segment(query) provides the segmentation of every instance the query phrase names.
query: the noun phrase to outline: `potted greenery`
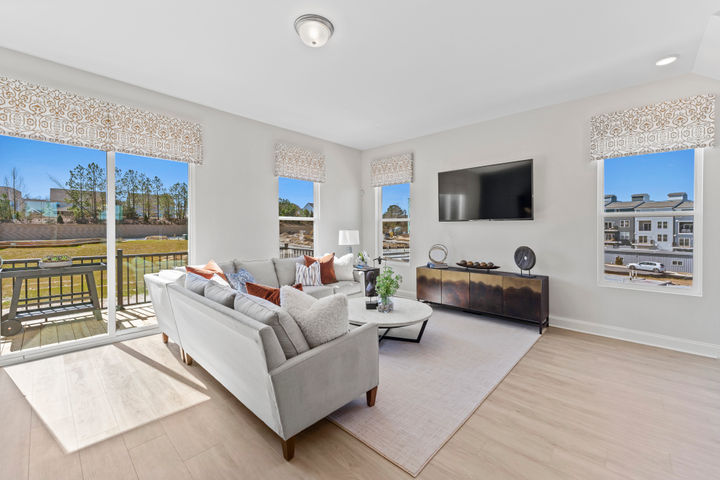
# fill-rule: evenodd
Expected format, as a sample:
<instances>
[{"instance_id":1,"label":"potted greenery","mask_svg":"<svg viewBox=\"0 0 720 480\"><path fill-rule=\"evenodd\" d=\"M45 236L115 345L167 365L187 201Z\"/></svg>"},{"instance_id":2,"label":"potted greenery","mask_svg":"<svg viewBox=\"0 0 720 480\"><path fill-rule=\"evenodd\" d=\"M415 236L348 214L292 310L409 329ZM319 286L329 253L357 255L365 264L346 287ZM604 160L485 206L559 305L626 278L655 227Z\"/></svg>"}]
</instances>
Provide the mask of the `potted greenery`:
<instances>
[{"instance_id":1,"label":"potted greenery","mask_svg":"<svg viewBox=\"0 0 720 480\"><path fill-rule=\"evenodd\" d=\"M72 259L68 255L62 254L57 255L48 255L43 257L39 262L39 268L56 268L70 266L72 265Z\"/></svg>"},{"instance_id":2,"label":"potted greenery","mask_svg":"<svg viewBox=\"0 0 720 480\"><path fill-rule=\"evenodd\" d=\"M391 267L386 267L377 278L376 283L376 291L379 298L377 310L382 313L388 313L393 311L393 303L391 298L397 291L402 281L402 277L393 271Z\"/></svg>"}]
</instances>

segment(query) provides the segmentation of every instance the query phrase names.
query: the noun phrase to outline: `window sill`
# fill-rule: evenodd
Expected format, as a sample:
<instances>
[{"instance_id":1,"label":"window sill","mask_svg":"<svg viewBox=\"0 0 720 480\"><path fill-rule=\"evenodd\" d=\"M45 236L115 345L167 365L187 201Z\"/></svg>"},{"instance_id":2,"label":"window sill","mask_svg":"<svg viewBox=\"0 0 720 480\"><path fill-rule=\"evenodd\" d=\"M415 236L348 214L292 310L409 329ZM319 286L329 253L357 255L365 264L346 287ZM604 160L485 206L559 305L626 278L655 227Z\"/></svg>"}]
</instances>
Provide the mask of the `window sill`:
<instances>
[{"instance_id":1,"label":"window sill","mask_svg":"<svg viewBox=\"0 0 720 480\"><path fill-rule=\"evenodd\" d=\"M703 297L701 287L678 288L626 283L621 284L604 280L598 280L598 287L617 289L620 290L626 290L650 292L657 293L675 295L691 296L696 297Z\"/></svg>"}]
</instances>

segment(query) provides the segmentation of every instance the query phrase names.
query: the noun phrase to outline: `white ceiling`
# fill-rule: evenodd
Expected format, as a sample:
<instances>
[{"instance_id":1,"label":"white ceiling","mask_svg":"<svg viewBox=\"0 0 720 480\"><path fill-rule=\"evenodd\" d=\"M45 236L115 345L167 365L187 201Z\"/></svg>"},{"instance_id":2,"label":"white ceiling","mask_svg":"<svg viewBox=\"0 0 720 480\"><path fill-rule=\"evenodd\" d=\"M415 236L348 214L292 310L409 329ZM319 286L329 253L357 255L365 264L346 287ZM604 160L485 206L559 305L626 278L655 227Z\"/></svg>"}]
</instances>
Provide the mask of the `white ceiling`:
<instances>
[{"instance_id":1,"label":"white ceiling","mask_svg":"<svg viewBox=\"0 0 720 480\"><path fill-rule=\"evenodd\" d=\"M9 48L226 111L361 149L374 147L524 110L690 72L712 74L720 63L719 20L711 16L720 9L719 0L519 0L515 1L343 0L122 0L3 0L0 15L0 46ZM325 15L335 24L335 35L325 47L314 50L303 45L293 30L293 19L308 12ZM654 61L671 53L681 58L671 66L658 68Z\"/></svg>"}]
</instances>

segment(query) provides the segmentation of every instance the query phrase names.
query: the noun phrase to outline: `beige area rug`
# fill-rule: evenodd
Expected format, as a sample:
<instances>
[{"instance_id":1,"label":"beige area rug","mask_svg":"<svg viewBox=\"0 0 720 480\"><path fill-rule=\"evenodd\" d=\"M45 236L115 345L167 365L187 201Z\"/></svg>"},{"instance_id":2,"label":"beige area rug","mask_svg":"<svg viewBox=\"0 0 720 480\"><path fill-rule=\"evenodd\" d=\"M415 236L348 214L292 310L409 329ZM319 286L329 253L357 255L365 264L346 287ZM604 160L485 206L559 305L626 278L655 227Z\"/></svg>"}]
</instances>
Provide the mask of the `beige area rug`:
<instances>
[{"instance_id":1,"label":"beige area rug","mask_svg":"<svg viewBox=\"0 0 720 480\"><path fill-rule=\"evenodd\" d=\"M539 338L537 327L442 309L436 309L419 344L387 340L380 344L380 381L376 405L368 409L363 397L333 413L327 418L410 474L416 476L440 449L467 420L484 400L528 351Z\"/></svg>"}]
</instances>

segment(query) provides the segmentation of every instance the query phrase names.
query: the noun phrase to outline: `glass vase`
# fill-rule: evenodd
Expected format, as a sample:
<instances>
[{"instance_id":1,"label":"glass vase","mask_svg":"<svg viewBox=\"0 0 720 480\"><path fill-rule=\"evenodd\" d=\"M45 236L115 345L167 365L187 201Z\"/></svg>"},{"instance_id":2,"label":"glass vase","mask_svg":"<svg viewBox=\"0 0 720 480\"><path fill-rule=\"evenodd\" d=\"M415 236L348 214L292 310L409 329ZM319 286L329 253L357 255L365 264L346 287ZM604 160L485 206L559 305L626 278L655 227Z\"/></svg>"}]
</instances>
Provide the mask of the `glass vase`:
<instances>
[{"instance_id":1,"label":"glass vase","mask_svg":"<svg viewBox=\"0 0 720 480\"><path fill-rule=\"evenodd\" d=\"M394 307L393 303L392 298L388 296L389 297L379 297L378 302L377 311L381 313L388 313L392 312Z\"/></svg>"}]
</instances>

